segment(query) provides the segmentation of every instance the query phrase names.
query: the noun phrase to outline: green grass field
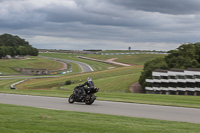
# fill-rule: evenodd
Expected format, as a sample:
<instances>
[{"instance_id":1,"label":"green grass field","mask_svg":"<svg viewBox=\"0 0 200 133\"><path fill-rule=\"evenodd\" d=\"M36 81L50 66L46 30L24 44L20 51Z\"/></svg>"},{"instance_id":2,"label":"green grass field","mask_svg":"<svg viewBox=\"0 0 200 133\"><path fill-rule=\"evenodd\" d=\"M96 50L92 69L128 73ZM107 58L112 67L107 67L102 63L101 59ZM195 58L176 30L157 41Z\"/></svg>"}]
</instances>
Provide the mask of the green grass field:
<instances>
[{"instance_id":1,"label":"green grass field","mask_svg":"<svg viewBox=\"0 0 200 133\"><path fill-rule=\"evenodd\" d=\"M9 89L10 81L6 85L5 81L0 81L0 93L11 93L22 94L37 95L50 96L63 97L67 97L71 94L73 89L76 85L84 83L88 77L92 77L95 83L96 87L100 88L100 92L96 94L99 100L106 100L115 101L128 102L141 103L173 106L192 107L196 108L200 108L200 97L188 96L175 96L171 95L139 94L126 93L129 92L129 87L134 83L138 81L140 74L142 70L142 65L134 65L130 67L121 67L109 70L104 70L86 73L69 74L58 78L34 79L29 80L23 83L16 86L19 90L13 90ZM62 58L70 59L76 58L76 56L68 54L58 54L52 53L54 54L50 55L58 58L62 55ZM64 84L66 80L70 80L74 82L74 84L61 86L61 89L57 89L60 84ZM141 58L144 58L143 54ZM93 62L94 65L97 62ZM13 84L15 81L13 79ZM4 84L5 85L1 85L1 83ZM154 58L156 57L151 57ZM78 67L77 70L78 72ZM103 69L105 68L100 68Z\"/></svg>"},{"instance_id":2,"label":"green grass field","mask_svg":"<svg viewBox=\"0 0 200 133\"><path fill-rule=\"evenodd\" d=\"M145 62L151 60L152 60L158 57L164 57L167 55L157 54L142 54L126 55L99 55L90 54L86 55L83 55L83 56L97 59L104 60L110 59L113 58L118 58L115 60L113 60L118 62L125 63L135 65L144 65Z\"/></svg>"},{"instance_id":3,"label":"green grass field","mask_svg":"<svg viewBox=\"0 0 200 133\"><path fill-rule=\"evenodd\" d=\"M95 62L84 59L77 58L77 56L83 56L97 59L104 60L110 59L113 58L119 58L114 61L130 64L135 65L144 65L145 62L151 60L152 60L158 57L164 57L167 55L157 54L143 54L125 55L104 55L86 54L73 54L55 53L40 53L40 55L50 57L60 58L65 59L74 60L84 62L90 65L96 70L105 70L105 68L112 67L111 65L106 65L105 63ZM101 68L97 68L99 67L97 66L102 67L102 65L104 66L105 64L105 67Z\"/></svg>"},{"instance_id":4,"label":"green grass field","mask_svg":"<svg viewBox=\"0 0 200 133\"><path fill-rule=\"evenodd\" d=\"M35 68L44 69L53 70L57 70L63 67L63 64L59 62L48 59L37 57L36 57L31 56L26 59L14 59L4 60L6 59L2 60L0 58L0 72L3 74L18 74L20 73L16 71L10 68L10 67L23 68Z\"/></svg>"},{"instance_id":5,"label":"green grass field","mask_svg":"<svg viewBox=\"0 0 200 133\"><path fill-rule=\"evenodd\" d=\"M110 68L111 67L119 67L117 66L110 65L105 63L97 62L92 61L79 58L76 56L80 56L80 54L73 54L57 53L40 53L41 56L43 56L57 58L71 60L83 62L89 65L96 71L105 70Z\"/></svg>"},{"instance_id":6,"label":"green grass field","mask_svg":"<svg viewBox=\"0 0 200 133\"><path fill-rule=\"evenodd\" d=\"M58 58L81 61L90 65L98 71L86 73L71 73L58 78L32 79L16 86L19 89L15 90L10 89L11 84L22 80L23 79L0 80L0 93L26 94L31 95L49 96L58 97L69 97L72 91L75 86L84 82L88 76L93 77L96 87L100 87L100 92L96 93L98 100L103 100L149 104L187 107L200 108L200 96L184 96L149 94L142 94L124 93L128 92L130 85L138 81L141 72L143 68L144 61L150 60L158 56L149 57L148 55L126 56L113 57L111 56L106 57L98 55L86 55L89 57L105 60L111 58L119 58L116 61L132 64L137 64L130 67L118 67L108 70L108 68L114 66L106 64L77 58L75 54L41 54L44 56L48 56ZM33 133L37 132L46 133L52 132L61 133L77 133L128 133L147 133L199 133L200 129L199 124L195 124L182 122L176 122L139 118L129 117L109 115L88 113L65 111L44 109L38 108L20 106L0 104L0 132L5 133ZM65 83L68 79L75 83L71 85L65 85L58 89L58 85ZM80 68L75 64L72 63L73 72L80 72ZM2 62L0 62L0 71L5 68L1 66ZM7 73L12 73L11 70L6 69ZM18 66L25 65L26 63L21 64L15 64ZM27 61L31 63L31 60L35 60L37 59L32 59ZM40 65L33 61L33 64ZM45 66L48 64L42 64Z\"/></svg>"},{"instance_id":7,"label":"green grass field","mask_svg":"<svg viewBox=\"0 0 200 133\"><path fill-rule=\"evenodd\" d=\"M40 132L41 133L148 133L199 133L200 129L199 124L195 124L182 122L176 122L150 119L129 117L109 115L100 114L86 113L68 111L54 110L37 108L11 105L0 104L1 107L0 112L0 131L3 133L36 133Z\"/></svg>"},{"instance_id":8,"label":"green grass field","mask_svg":"<svg viewBox=\"0 0 200 133\"><path fill-rule=\"evenodd\" d=\"M99 51L99 53L126 53L139 52L141 53L152 52L152 51L145 50L147 51L143 50L144 51L138 50L106 50L102 51ZM155 52L156 52L156 51L155 50Z\"/></svg>"},{"instance_id":9,"label":"green grass field","mask_svg":"<svg viewBox=\"0 0 200 133\"><path fill-rule=\"evenodd\" d=\"M86 81L87 77L92 77L94 81L97 81L97 84L99 88L102 88L102 90L111 90L109 89L115 90L119 90L123 91L129 89L129 88L133 83L137 82L142 69L142 67L134 66L130 67L123 67L110 70L98 71L86 73L82 73L67 75L62 77L56 78L37 79L33 79L29 80L23 84L18 85L17 87L23 89L50 89L53 87L55 87L59 85L57 84L65 83L65 81L70 80L74 82L74 85L77 85L82 83ZM73 85L69 87L73 89ZM123 81L122 80L124 81L120 83L119 81ZM125 80L128 78L130 80Z\"/></svg>"}]
</instances>

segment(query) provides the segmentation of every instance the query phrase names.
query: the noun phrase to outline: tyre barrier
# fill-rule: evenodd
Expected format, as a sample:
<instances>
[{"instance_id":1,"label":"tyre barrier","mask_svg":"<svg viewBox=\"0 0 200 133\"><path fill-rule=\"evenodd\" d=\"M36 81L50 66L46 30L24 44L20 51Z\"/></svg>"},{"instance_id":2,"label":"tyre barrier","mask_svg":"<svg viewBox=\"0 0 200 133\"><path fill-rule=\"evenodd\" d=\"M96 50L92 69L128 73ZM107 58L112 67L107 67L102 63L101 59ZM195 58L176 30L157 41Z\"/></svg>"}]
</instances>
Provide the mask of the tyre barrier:
<instances>
[{"instance_id":1,"label":"tyre barrier","mask_svg":"<svg viewBox=\"0 0 200 133\"><path fill-rule=\"evenodd\" d=\"M18 82L17 82L11 85L10 88L13 89L18 89L15 87L14 86L25 81L27 80L23 80Z\"/></svg>"}]
</instances>

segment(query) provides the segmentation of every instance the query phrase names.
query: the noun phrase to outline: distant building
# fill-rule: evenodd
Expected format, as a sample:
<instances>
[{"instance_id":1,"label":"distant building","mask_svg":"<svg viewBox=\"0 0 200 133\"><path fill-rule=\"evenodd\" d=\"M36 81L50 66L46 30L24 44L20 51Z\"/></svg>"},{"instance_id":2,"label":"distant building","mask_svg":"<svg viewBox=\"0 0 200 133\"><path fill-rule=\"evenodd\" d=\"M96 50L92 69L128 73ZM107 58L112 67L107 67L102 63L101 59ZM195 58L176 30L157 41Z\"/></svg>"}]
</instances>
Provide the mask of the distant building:
<instances>
[{"instance_id":1,"label":"distant building","mask_svg":"<svg viewBox=\"0 0 200 133\"><path fill-rule=\"evenodd\" d=\"M19 55L21 56L17 55L13 56L9 55L4 56L6 57L2 57L2 59L24 59L28 57L26 56Z\"/></svg>"},{"instance_id":2,"label":"distant building","mask_svg":"<svg viewBox=\"0 0 200 133\"><path fill-rule=\"evenodd\" d=\"M103 50L99 49L84 49L83 51L96 52L101 52Z\"/></svg>"},{"instance_id":3,"label":"distant building","mask_svg":"<svg viewBox=\"0 0 200 133\"><path fill-rule=\"evenodd\" d=\"M180 69L162 70L156 70L152 72L152 79L146 79L146 82L149 83L149 86L145 88L146 92L146 93L157 94L162 94L181 95L189 95L200 96L200 68L191 68L186 70Z\"/></svg>"},{"instance_id":4,"label":"distant building","mask_svg":"<svg viewBox=\"0 0 200 133\"><path fill-rule=\"evenodd\" d=\"M2 57L2 59L11 59L13 58L9 55L4 56L6 57Z\"/></svg>"}]
</instances>

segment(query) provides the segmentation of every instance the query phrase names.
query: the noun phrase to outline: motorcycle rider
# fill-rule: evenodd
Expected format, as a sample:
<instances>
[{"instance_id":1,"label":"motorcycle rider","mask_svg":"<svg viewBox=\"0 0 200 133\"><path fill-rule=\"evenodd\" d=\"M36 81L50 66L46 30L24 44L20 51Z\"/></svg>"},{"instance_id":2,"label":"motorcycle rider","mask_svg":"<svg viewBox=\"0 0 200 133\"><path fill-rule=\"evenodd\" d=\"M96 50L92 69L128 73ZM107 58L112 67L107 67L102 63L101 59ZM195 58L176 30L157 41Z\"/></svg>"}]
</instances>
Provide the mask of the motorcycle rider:
<instances>
[{"instance_id":1,"label":"motorcycle rider","mask_svg":"<svg viewBox=\"0 0 200 133\"><path fill-rule=\"evenodd\" d=\"M80 86L82 93L83 91L83 96L86 96L86 91L89 92L87 91L91 91L90 90L95 88L94 83L95 82L93 82L91 77L88 77L86 82L83 84L79 85L79 88ZM87 85L87 87L83 87L86 86Z\"/></svg>"}]
</instances>

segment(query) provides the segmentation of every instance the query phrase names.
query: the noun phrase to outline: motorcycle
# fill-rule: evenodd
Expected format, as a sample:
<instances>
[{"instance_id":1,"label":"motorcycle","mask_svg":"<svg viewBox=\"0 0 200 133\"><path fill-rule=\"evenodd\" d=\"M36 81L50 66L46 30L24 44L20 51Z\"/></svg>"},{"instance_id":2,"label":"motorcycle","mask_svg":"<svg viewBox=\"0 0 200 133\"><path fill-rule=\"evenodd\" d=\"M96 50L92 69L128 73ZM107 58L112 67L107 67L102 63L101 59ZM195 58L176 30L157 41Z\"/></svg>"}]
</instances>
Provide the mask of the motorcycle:
<instances>
[{"instance_id":1,"label":"motorcycle","mask_svg":"<svg viewBox=\"0 0 200 133\"><path fill-rule=\"evenodd\" d=\"M78 86L74 88L73 93L73 95L72 93L68 99L68 102L72 104L72 103L77 102L85 102L85 104L90 105L95 101L97 97L93 94L96 93L99 91L99 88L93 88L89 90L85 90L86 95L84 97L82 90L83 90L83 86L82 88L79 86Z\"/></svg>"}]
</instances>

